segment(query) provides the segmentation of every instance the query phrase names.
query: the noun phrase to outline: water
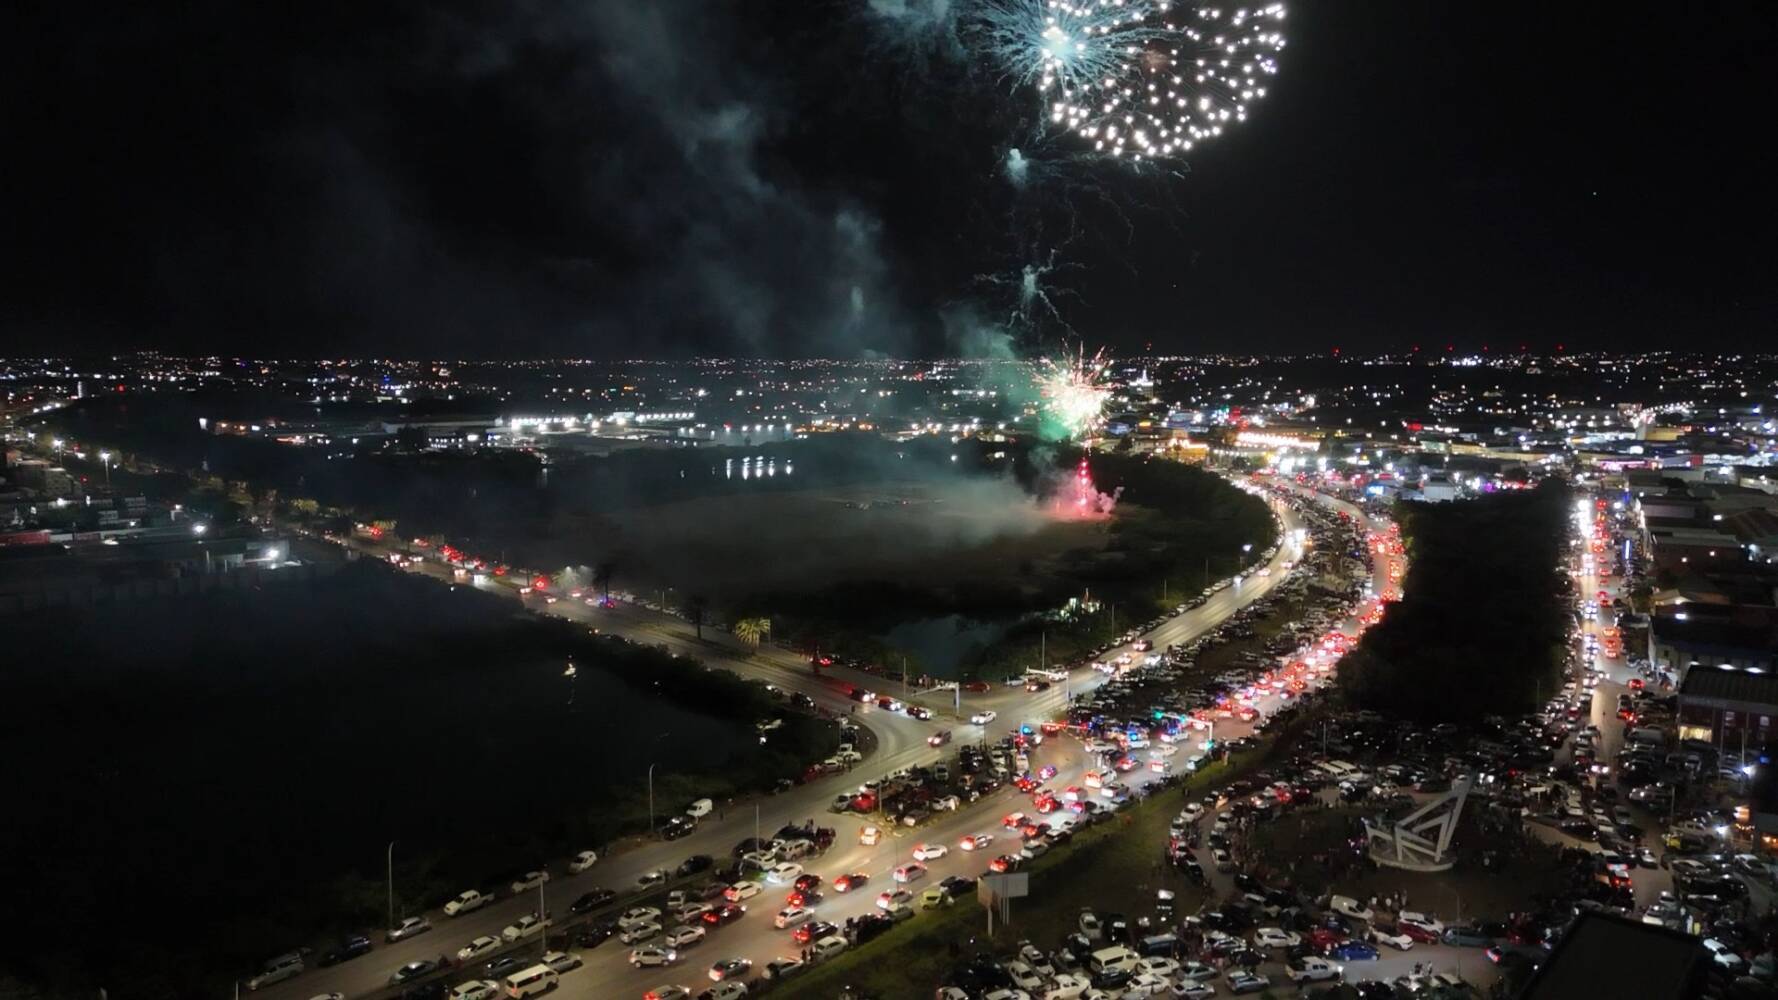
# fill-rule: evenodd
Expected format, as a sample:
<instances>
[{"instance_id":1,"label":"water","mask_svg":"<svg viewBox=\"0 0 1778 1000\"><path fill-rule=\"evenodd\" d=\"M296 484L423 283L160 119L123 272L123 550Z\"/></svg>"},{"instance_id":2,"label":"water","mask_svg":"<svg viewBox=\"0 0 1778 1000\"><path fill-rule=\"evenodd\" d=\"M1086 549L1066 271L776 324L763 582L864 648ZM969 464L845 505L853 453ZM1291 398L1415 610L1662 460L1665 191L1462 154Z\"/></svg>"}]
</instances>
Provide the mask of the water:
<instances>
[{"instance_id":1,"label":"water","mask_svg":"<svg viewBox=\"0 0 1778 1000\"><path fill-rule=\"evenodd\" d=\"M960 676L962 667L979 651L992 645L1004 635L1012 623L1008 621L983 621L955 614L909 621L882 634L883 641L917 656L929 675L952 680Z\"/></svg>"}]
</instances>

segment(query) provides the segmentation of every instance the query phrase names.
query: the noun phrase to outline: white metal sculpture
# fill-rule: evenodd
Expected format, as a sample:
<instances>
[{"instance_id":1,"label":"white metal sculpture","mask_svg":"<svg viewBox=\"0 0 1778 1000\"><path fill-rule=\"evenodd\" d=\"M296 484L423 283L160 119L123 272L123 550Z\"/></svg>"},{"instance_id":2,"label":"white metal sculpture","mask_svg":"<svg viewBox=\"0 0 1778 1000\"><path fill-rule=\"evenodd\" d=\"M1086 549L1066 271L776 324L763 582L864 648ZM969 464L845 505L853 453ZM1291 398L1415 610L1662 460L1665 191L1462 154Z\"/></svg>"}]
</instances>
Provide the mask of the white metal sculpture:
<instances>
[{"instance_id":1,"label":"white metal sculpture","mask_svg":"<svg viewBox=\"0 0 1778 1000\"><path fill-rule=\"evenodd\" d=\"M1457 781L1446 794L1422 806L1401 819L1391 823L1382 818L1364 821L1369 857L1379 865L1420 872L1446 871L1453 866L1455 858L1450 848L1461 812L1471 785L1471 777L1465 776Z\"/></svg>"}]
</instances>

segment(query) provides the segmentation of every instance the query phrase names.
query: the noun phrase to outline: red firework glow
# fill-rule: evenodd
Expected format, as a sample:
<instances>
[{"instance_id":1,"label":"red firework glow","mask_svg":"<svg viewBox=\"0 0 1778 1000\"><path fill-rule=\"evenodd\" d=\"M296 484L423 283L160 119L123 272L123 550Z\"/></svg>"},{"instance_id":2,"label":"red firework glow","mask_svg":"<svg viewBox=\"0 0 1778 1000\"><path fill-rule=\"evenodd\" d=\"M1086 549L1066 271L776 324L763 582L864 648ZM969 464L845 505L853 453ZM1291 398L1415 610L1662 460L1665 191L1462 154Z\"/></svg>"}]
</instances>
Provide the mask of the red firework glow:
<instances>
[{"instance_id":1,"label":"red firework glow","mask_svg":"<svg viewBox=\"0 0 1778 1000\"><path fill-rule=\"evenodd\" d=\"M1109 515L1117 502L1122 487L1110 494L1100 492L1093 481L1088 460L1084 457L1078 462L1071 484L1056 490L1051 507L1054 515L1071 518L1096 518Z\"/></svg>"}]
</instances>

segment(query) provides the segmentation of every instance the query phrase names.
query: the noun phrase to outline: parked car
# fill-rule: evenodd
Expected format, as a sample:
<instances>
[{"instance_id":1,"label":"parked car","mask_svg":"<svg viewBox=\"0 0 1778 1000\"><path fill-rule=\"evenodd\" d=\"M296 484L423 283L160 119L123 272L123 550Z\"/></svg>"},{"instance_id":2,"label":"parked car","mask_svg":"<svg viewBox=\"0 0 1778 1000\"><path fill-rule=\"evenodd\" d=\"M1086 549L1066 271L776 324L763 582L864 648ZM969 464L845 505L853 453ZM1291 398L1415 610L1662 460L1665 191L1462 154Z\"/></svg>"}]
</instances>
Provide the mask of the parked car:
<instances>
[{"instance_id":1,"label":"parked car","mask_svg":"<svg viewBox=\"0 0 1778 1000\"><path fill-rule=\"evenodd\" d=\"M522 916L502 930L501 935L506 941L511 942L530 938L543 933L552 925L553 921L548 916L540 916L534 913Z\"/></svg>"},{"instance_id":2,"label":"parked car","mask_svg":"<svg viewBox=\"0 0 1778 1000\"><path fill-rule=\"evenodd\" d=\"M343 939L338 946L322 955L319 961L320 966L331 966L369 953L373 947L371 940L365 935L352 935Z\"/></svg>"},{"instance_id":3,"label":"parked car","mask_svg":"<svg viewBox=\"0 0 1778 1000\"><path fill-rule=\"evenodd\" d=\"M483 935L475 938L457 951L456 958L462 964L492 953L502 947L503 943L500 939L492 936Z\"/></svg>"},{"instance_id":4,"label":"parked car","mask_svg":"<svg viewBox=\"0 0 1778 1000\"><path fill-rule=\"evenodd\" d=\"M557 951L546 952L542 957L541 963L559 974L582 966L582 959L576 954Z\"/></svg>"},{"instance_id":5,"label":"parked car","mask_svg":"<svg viewBox=\"0 0 1778 1000\"><path fill-rule=\"evenodd\" d=\"M410 962L401 966L392 973L389 980L391 984L399 985L413 981L432 972L438 968L438 961L433 959L423 959Z\"/></svg>"},{"instance_id":6,"label":"parked car","mask_svg":"<svg viewBox=\"0 0 1778 1000\"><path fill-rule=\"evenodd\" d=\"M407 939L432 929L428 920L424 917L407 917L398 922L396 926L388 930L386 937L387 941L394 942Z\"/></svg>"},{"instance_id":7,"label":"parked car","mask_svg":"<svg viewBox=\"0 0 1778 1000\"><path fill-rule=\"evenodd\" d=\"M457 916L479 909L493 901L493 897L476 889L469 889L459 894L444 905L443 912L448 916Z\"/></svg>"},{"instance_id":8,"label":"parked car","mask_svg":"<svg viewBox=\"0 0 1778 1000\"><path fill-rule=\"evenodd\" d=\"M1487 947L1493 943L1493 938L1481 928L1473 926L1454 926L1446 929L1443 936L1443 942L1448 945L1468 947Z\"/></svg>"}]
</instances>

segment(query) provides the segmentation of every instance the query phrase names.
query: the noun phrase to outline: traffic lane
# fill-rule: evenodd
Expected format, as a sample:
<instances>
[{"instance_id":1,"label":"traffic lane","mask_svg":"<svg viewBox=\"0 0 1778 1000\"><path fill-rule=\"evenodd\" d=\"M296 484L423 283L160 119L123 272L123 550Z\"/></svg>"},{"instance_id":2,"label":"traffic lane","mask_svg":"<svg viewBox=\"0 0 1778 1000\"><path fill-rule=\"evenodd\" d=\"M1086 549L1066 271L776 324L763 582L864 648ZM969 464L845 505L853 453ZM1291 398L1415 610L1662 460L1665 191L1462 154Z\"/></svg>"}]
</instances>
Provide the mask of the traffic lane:
<instances>
[{"instance_id":1,"label":"traffic lane","mask_svg":"<svg viewBox=\"0 0 1778 1000\"><path fill-rule=\"evenodd\" d=\"M383 987L392 970L411 961L455 954L456 949L479 935L495 936L517 919L538 909L534 891L520 895L503 897L477 911L454 918L429 910L434 930L405 941L379 945L372 954L332 968L316 970L269 989L278 1000L336 991L353 997ZM644 873L662 868L672 869L692 854L708 854L720 860L729 858L735 844L756 834L756 809L743 807L711 814L693 833L676 841L654 842L602 859L591 871L575 876L566 875L559 862L551 866L553 879L545 888L545 902L556 917L566 919L570 902L593 887L606 887L625 895ZM898 756L868 758L869 767L823 778L798 788L797 793L760 798L757 803L757 832L769 839L780 827L816 819L820 825L836 826L826 809L837 795L854 790L869 775L879 775L935 756L939 752L921 741ZM858 823L853 823L849 834L856 840ZM663 818L677 810L663 809Z\"/></svg>"},{"instance_id":2,"label":"traffic lane","mask_svg":"<svg viewBox=\"0 0 1778 1000\"><path fill-rule=\"evenodd\" d=\"M460 943L434 952L435 937L448 930L460 935L464 943L477 935L497 935L500 929L536 908L528 895L504 899L460 918L437 918L433 932L380 948L370 956L282 984L293 990L339 991L351 996L384 986L388 973L364 964L378 961L390 971L409 961L453 953ZM740 818L720 832L721 822L701 825L699 831L673 845L654 845L604 861L599 868L574 880L586 887L602 884L620 891L647 870L675 865L689 854L704 853L725 857L721 840L732 835L736 841L751 834L735 834L745 821ZM870 759L871 770L891 771L938 758L942 750L928 746L921 734L934 728L902 715L884 712L877 717L856 720L879 733L879 752ZM855 772L810 783L794 801L775 808L768 822L762 802L761 832L821 814L833 797L854 785ZM1241 591L1227 587L1211 601L1173 620L1198 618L1197 630L1207 629L1270 590L1271 585ZM610 629L658 639L691 655L711 653L711 646L692 643L638 614ZM791 657L766 655L761 661L776 659L777 673L837 705L839 697L830 687L786 662ZM558 601L533 608L590 624L583 602ZM412 570L454 586L454 575L439 564L423 561ZM728 650L744 665L758 655L753 649ZM552 910L565 915L565 907L557 908L553 891L545 890ZM602 871L608 874L604 883L592 880L592 876ZM558 893L568 884L554 881L550 887ZM561 898L570 902L584 887ZM681 626L685 623L650 611ZM1061 696L1047 691L1053 701ZM975 822L966 817L955 822Z\"/></svg>"},{"instance_id":3,"label":"traffic lane","mask_svg":"<svg viewBox=\"0 0 1778 1000\"><path fill-rule=\"evenodd\" d=\"M845 819L853 833L841 832L832 851L805 865L805 870L823 876L825 896L811 918L843 926L846 919L877 911L875 901L880 892L898 887L891 876L895 867L911 863L914 846L925 843L946 845L946 856L923 862L929 874L907 886L914 895L952 875L976 878L985 872L990 858L1018 846L1017 836L1004 830L1000 818L1013 811L1032 813L1031 797L1008 786L976 802L916 828L883 827L885 835L876 847L859 844L856 831L869 821L863 818ZM704 941L688 949L683 960L666 969L635 970L627 964L628 948L604 945L584 957L590 975L570 974L561 983L568 996L602 997L637 996L660 984L677 983L697 991L704 986L711 963L732 957L752 960L756 976L771 959L798 956L802 947L794 942L791 929L775 929L772 919L789 892L789 886L769 886L748 902L748 914L734 925L712 932ZM1033 754L1033 766L1054 762L1061 770L1051 784L1056 787L1075 782L1090 768L1091 756L1075 742L1051 740ZM829 888L835 876L859 871L871 876L864 888L843 895ZM993 833L994 843L981 851L965 852L956 845L966 834Z\"/></svg>"}]
</instances>

